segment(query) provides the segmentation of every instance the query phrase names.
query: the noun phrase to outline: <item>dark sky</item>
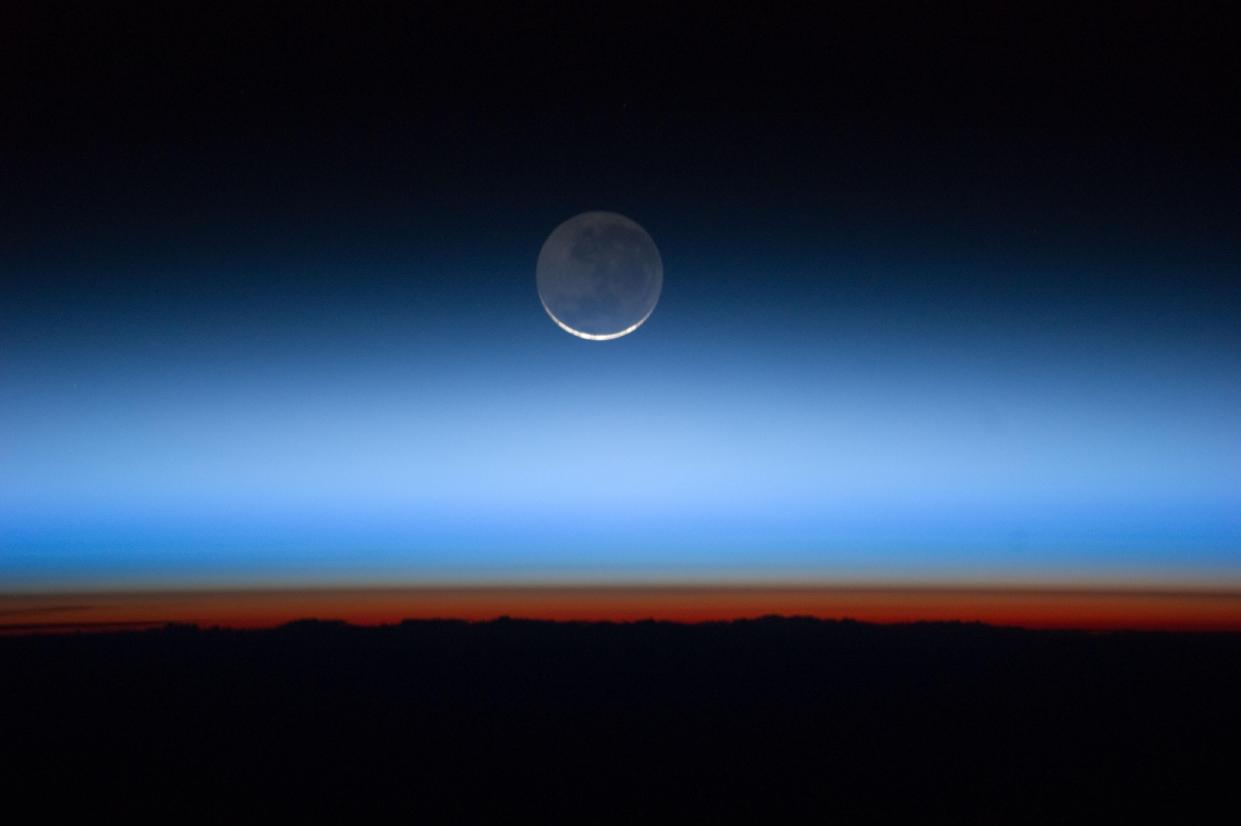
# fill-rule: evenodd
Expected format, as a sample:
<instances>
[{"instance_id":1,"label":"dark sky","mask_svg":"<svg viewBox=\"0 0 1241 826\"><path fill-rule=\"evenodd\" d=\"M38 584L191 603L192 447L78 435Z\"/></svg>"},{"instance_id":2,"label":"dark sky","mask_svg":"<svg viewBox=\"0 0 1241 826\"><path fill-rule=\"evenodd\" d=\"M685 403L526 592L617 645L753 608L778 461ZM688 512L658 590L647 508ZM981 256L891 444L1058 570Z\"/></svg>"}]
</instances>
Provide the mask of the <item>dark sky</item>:
<instances>
[{"instance_id":1,"label":"dark sky","mask_svg":"<svg viewBox=\"0 0 1241 826\"><path fill-rule=\"evenodd\" d=\"M189 237L210 227L254 230L256 243L336 228L404 233L413 214L456 236L570 202L596 203L603 191L614 205L687 215L687 230L710 234L722 223L799 231L814 227L890 247L895 223L903 239L963 245L996 234L1034 244L1172 240L1224 244L1237 216L1237 25L1218 3L1167 11L1162 4L1122 4L1122 11L1013 9L1011 4L917 9L874 3L798 16L723 4L709 12L627 4L606 12L583 3L507 9L426 3L355 9L221 12L39 3L5 11L6 180L16 188L18 246L147 234Z\"/></svg>"},{"instance_id":2,"label":"dark sky","mask_svg":"<svg viewBox=\"0 0 1241 826\"><path fill-rule=\"evenodd\" d=\"M219 576L257 546L266 577L324 562L333 577L374 570L648 567L876 566L885 571L1128 571L1133 552L1151 570L1238 570L1241 365L1241 145L1237 16L1224 3L1051 10L1040 4L863 4L778 14L758 4L495 7L444 3L236 10L18 2L0 10L0 146L0 380L5 399L1 571L26 578ZM570 341L540 314L532 266L545 234L570 215L590 209L617 210L645 226L662 250L666 291L648 326L606 350Z\"/></svg>"}]
</instances>

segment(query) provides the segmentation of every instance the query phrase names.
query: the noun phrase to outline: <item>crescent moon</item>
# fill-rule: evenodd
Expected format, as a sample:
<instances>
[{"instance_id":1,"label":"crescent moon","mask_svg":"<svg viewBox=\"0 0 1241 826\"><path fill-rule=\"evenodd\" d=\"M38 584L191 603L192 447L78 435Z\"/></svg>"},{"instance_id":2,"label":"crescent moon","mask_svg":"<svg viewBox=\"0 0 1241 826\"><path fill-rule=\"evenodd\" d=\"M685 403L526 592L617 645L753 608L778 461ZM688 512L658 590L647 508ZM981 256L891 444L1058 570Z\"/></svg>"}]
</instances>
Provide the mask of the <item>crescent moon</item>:
<instances>
[{"instance_id":1,"label":"crescent moon","mask_svg":"<svg viewBox=\"0 0 1241 826\"><path fill-rule=\"evenodd\" d=\"M618 213L594 211L576 215L557 226L542 245L536 268L537 289L544 309L560 328L573 335L587 340L600 341L616 339L632 333L650 317L662 292L663 268L658 249L648 233L634 221Z\"/></svg>"}]
</instances>

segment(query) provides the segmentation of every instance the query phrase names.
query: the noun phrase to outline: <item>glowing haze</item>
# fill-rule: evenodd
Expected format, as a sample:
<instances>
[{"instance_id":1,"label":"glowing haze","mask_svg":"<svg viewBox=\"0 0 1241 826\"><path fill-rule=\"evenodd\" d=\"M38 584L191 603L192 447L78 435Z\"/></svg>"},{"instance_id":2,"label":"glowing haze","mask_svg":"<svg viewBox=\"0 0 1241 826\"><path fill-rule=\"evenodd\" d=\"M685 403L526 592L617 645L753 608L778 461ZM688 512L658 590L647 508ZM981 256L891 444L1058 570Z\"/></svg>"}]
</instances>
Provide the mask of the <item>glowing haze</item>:
<instances>
[{"instance_id":1,"label":"glowing haze","mask_svg":"<svg viewBox=\"0 0 1241 826\"><path fill-rule=\"evenodd\" d=\"M1241 461L1235 331L1208 297L1170 310L1157 283L1084 309L1077 296L1106 288L1111 269L1067 261L977 266L966 290L960 266L922 254L904 264L824 249L727 261L668 224L668 255L682 274L655 320L635 335L599 348L548 326L528 284L537 235L477 258L432 251L400 261L324 260L316 273L279 272L270 264L166 259L77 264L80 276L97 275L91 300L31 293L4 327L2 578L11 588L88 584L536 578L859 576L891 579L1232 578L1241 541ZM107 274L120 268L142 291L107 286ZM252 273L261 268L280 288L253 293ZM1077 274L1054 295L1038 295L1067 268ZM335 284L337 271L353 274L347 288Z\"/></svg>"}]
</instances>

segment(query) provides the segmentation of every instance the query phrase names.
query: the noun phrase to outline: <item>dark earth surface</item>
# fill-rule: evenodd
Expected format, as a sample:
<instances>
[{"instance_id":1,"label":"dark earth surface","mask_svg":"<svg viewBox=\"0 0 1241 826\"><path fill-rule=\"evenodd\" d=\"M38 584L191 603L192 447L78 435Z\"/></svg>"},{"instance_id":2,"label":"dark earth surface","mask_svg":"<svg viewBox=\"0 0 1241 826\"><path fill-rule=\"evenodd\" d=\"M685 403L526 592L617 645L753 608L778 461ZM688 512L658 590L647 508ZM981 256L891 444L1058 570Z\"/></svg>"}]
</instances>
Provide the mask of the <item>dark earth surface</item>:
<instances>
[{"instance_id":1,"label":"dark earth surface","mask_svg":"<svg viewBox=\"0 0 1241 826\"><path fill-rule=\"evenodd\" d=\"M12 809L28 802L51 823L80 812L105 821L119 816L179 820L506 822L525 815L537 822L976 822L980 823L1219 822L1241 802L1236 780L1241 729L1241 635L1030 631L969 624L872 625L804 619L768 619L711 624L416 621L373 629L312 620L269 630L167 629L0 637L5 696L0 728L4 797Z\"/></svg>"}]
</instances>

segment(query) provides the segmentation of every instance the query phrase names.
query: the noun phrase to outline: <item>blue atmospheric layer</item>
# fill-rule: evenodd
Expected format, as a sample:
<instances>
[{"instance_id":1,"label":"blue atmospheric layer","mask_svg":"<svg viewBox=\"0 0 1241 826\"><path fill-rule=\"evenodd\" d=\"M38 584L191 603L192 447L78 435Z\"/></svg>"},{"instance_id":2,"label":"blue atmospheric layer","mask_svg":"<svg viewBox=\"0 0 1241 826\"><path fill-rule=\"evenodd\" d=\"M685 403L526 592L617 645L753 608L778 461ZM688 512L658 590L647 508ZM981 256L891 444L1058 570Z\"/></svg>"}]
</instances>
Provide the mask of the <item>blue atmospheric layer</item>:
<instances>
[{"instance_id":1,"label":"blue atmospheric layer","mask_svg":"<svg viewBox=\"0 0 1241 826\"><path fill-rule=\"evenodd\" d=\"M693 574L869 573L887 577L1137 575L1147 572L1206 578L1241 575L1241 348L1235 293L1170 270L1207 264L1172 260L1135 274L1108 260L994 259L718 249L708 256L674 240L661 245L668 274L663 299L644 328L620 341L584 342L559 331L540 309L526 249L331 258L303 268L256 262L165 258L46 264L44 286L15 293L0 332L0 583L19 588L91 583L463 578Z\"/></svg>"}]
</instances>

